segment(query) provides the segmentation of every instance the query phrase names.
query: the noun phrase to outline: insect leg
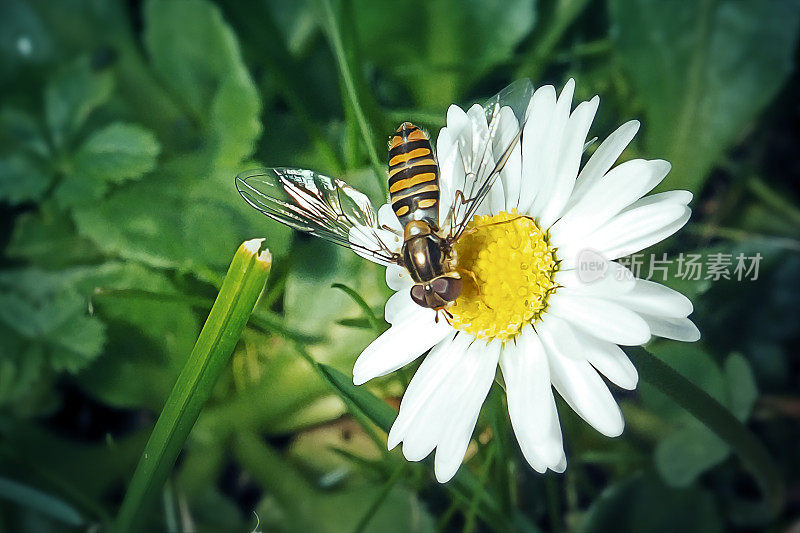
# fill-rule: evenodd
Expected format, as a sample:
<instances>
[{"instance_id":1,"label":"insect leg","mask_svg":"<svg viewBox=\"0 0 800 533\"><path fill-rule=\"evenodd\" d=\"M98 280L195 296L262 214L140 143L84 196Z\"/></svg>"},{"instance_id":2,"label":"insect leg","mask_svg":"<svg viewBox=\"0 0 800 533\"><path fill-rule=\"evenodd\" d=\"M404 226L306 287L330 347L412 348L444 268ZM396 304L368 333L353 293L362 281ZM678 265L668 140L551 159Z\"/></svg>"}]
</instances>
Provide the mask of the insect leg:
<instances>
[{"instance_id":1,"label":"insect leg","mask_svg":"<svg viewBox=\"0 0 800 533\"><path fill-rule=\"evenodd\" d=\"M493 309L483 298L477 278L473 272L469 270L462 268L456 267L454 270L460 274L463 273L472 279L474 285L475 285L478 296L483 303L490 309Z\"/></svg>"}]
</instances>

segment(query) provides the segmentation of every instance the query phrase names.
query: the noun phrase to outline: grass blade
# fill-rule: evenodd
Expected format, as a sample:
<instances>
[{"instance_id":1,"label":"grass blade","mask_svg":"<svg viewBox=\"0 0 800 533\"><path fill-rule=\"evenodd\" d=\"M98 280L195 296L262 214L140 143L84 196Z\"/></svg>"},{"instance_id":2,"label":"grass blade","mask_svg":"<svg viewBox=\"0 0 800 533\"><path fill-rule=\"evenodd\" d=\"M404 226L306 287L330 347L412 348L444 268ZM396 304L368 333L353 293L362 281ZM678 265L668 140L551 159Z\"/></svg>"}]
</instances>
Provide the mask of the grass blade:
<instances>
[{"instance_id":1,"label":"grass blade","mask_svg":"<svg viewBox=\"0 0 800 533\"><path fill-rule=\"evenodd\" d=\"M761 510L769 516L775 516L784 504L784 487L780 474L763 444L728 410L706 392L695 385L669 366L642 348L627 348L626 352L637 368L642 379L655 387L685 409L727 443L742 460L746 468L754 475L764 495L764 508Z\"/></svg>"},{"instance_id":2,"label":"grass blade","mask_svg":"<svg viewBox=\"0 0 800 533\"><path fill-rule=\"evenodd\" d=\"M374 395L365 387L357 387L352 383L352 379L335 369L324 364L316 363L322 375L347 402L353 404L367 416L370 420L384 431L388 433L397 415L397 411L384 401Z\"/></svg>"},{"instance_id":3,"label":"grass blade","mask_svg":"<svg viewBox=\"0 0 800 533\"><path fill-rule=\"evenodd\" d=\"M476 505L476 514L500 531L512 531L518 526L512 523L507 515L501 511L500 507L481 481L467 468L461 468L455 477L444 486L450 493L466 507ZM343 399L346 403L354 405L375 424L384 431L388 433L397 415L397 411L384 401L375 396L364 387L356 387L348 376L324 364L316 363L323 376ZM425 462L432 466L432 457L428 457ZM525 528L530 525L525 523Z\"/></svg>"},{"instance_id":4,"label":"grass blade","mask_svg":"<svg viewBox=\"0 0 800 533\"><path fill-rule=\"evenodd\" d=\"M271 264L271 257L268 251L261 251L263 240L257 239L243 243L234 256L219 293L201 333L170 394L145 447L123 501L117 520L117 530L121 532L135 531L140 528L148 509L158 497L175 461L216 381L226 364L252 312L256 302L265 285Z\"/></svg>"},{"instance_id":5,"label":"grass blade","mask_svg":"<svg viewBox=\"0 0 800 533\"><path fill-rule=\"evenodd\" d=\"M341 290L351 298L361 309L372 328L380 334L384 328L381 320L378 319L373 311L362 297L353 289L341 283L335 283L330 286L332 287Z\"/></svg>"},{"instance_id":6,"label":"grass blade","mask_svg":"<svg viewBox=\"0 0 800 533\"><path fill-rule=\"evenodd\" d=\"M171 293L157 292L139 289L120 289L96 287L93 294L93 301L117 298L123 298L127 300L140 299L154 301L183 303L197 310L209 311L213 303L211 299L203 297L191 296L179 293ZM302 333L286 327L279 315L265 309L266 306L262 297L262 305L250 316L249 325L262 332L281 335L293 341L305 344L310 344L321 342L323 338Z\"/></svg>"},{"instance_id":7,"label":"grass blade","mask_svg":"<svg viewBox=\"0 0 800 533\"><path fill-rule=\"evenodd\" d=\"M404 470L403 465L397 467L390 477L385 483L367 510L364 514L355 528L353 533L363 533L366 529L372 519L386 500L392 490L399 480Z\"/></svg>"},{"instance_id":8,"label":"grass blade","mask_svg":"<svg viewBox=\"0 0 800 533\"><path fill-rule=\"evenodd\" d=\"M80 514L72 507L61 500L39 490L6 478L0 477L0 498L31 509L39 513L72 527L79 527L85 524Z\"/></svg>"},{"instance_id":9,"label":"grass blade","mask_svg":"<svg viewBox=\"0 0 800 533\"><path fill-rule=\"evenodd\" d=\"M323 26L326 31L345 89L348 100L356 119L371 164L376 175L380 189L383 193L387 193L387 183L385 169L378 157L374 142L373 132L367 120L361 104L352 71L348 63L346 53L343 45L339 22L331 4L330 0L316 0L323 18Z\"/></svg>"}]
</instances>

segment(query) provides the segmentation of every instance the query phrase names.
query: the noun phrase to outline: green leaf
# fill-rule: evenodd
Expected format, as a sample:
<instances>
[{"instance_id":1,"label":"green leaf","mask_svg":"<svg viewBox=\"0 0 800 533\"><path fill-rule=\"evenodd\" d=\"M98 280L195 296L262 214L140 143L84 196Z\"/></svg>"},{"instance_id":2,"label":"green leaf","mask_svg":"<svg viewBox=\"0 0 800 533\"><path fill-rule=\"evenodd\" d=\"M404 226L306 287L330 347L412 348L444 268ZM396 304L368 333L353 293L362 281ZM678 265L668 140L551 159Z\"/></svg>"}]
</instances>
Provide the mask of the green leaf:
<instances>
[{"instance_id":1,"label":"green leaf","mask_svg":"<svg viewBox=\"0 0 800 533\"><path fill-rule=\"evenodd\" d=\"M140 126L117 122L93 133L78 150L66 176L55 192L56 198L62 208L66 208L92 203L101 198L110 185L141 177L155 168L157 157L160 151L160 147L154 135Z\"/></svg>"},{"instance_id":2,"label":"green leaf","mask_svg":"<svg viewBox=\"0 0 800 533\"><path fill-rule=\"evenodd\" d=\"M709 494L698 489L680 490L667 488L653 476L638 474L627 480L607 488L592 504L588 512L583 533L597 533L610 531L648 533L669 533L676 531L691 533L714 533L723 531L723 522L715 507L714 501Z\"/></svg>"},{"instance_id":3,"label":"green leaf","mask_svg":"<svg viewBox=\"0 0 800 533\"><path fill-rule=\"evenodd\" d=\"M341 290L351 298L359 307L373 329L381 333L384 327L375 315L373 311L362 297L353 289L341 283L335 283L330 286L332 287Z\"/></svg>"},{"instance_id":4,"label":"green leaf","mask_svg":"<svg viewBox=\"0 0 800 533\"><path fill-rule=\"evenodd\" d=\"M700 344L681 344L673 342L662 342L650 347L652 354L669 365L694 385L703 390L717 401L725 403L727 399L725 384L721 371L716 363ZM639 388L643 403L647 409L660 415L665 418L676 427L696 422L695 418L650 383L642 383Z\"/></svg>"},{"instance_id":5,"label":"green leaf","mask_svg":"<svg viewBox=\"0 0 800 533\"><path fill-rule=\"evenodd\" d=\"M661 393L656 391L651 384L643 383L641 387L642 398L648 409L665 417L677 427L674 431L658 442L654 455L656 467L667 483L675 487L686 487L695 481L697 477L729 456L730 447L709 429ZM752 374L746 361L739 355L732 355L726 360L724 376L716 363L698 345L684 346L673 343L664 343L654 347L653 354L669 364L697 386L704 390L721 403L727 406L740 421L746 421L754 404L756 392Z\"/></svg>"},{"instance_id":6,"label":"green leaf","mask_svg":"<svg viewBox=\"0 0 800 533\"><path fill-rule=\"evenodd\" d=\"M676 4L657 0L612 0L611 5L612 32L620 58L630 75L643 102L646 121L644 128L647 151L651 156L665 158L673 164L673 169L664 186L670 189L683 188L696 192L700 191L710 170L726 149L773 98L792 70L800 18L797 0L766 2L759 0L725 0L717 2L709 0Z\"/></svg>"},{"instance_id":7,"label":"green leaf","mask_svg":"<svg viewBox=\"0 0 800 533\"><path fill-rule=\"evenodd\" d=\"M211 176L204 157L183 156L160 162L157 172L112 191L103 201L75 208L73 214L79 233L88 238L100 249L109 254L141 262L159 268L177 268L193 272L205 280L218 283L229 261L232 243L255 236L265 236L274 244L275 254L283 254L291 241L291 230L283 225L268 222L265 217L245 203L235 190L232 177L235 173L221 171L224 180Z\"/></svg>"},{"instance_id":8,"label":"green leaf","mask_svg":"<svg viewBox=\"0 0 800 533\"><path fill-rule=\"evenodd\" d=\"M346 98L345 110L353 115L359 130L378 184L384 194L387 190L384 167L379 160L375 146L372 126L368 120L363 108L365 102L369 96L362 89L361 77L357 75L344 48L341 29L342 24L329 0L318 0L316 4L329 40L331 48L339 70L340 78Z\"/></svg>"},{"instance_id":9,"label":"green leaf","mask_svg":"<svg viewBox=\"0 0 800 533\"><path fill-rule=\"evenodd\" d=\"M0 111L0 140L5 146L16 145L22 147L31 153L43 158L47 158L51 152L43 135L40 124L30 115L25 112L12 108L5 108Z\"/></svg>"},{"instance_id":10,"label":"green leaf","mask_svg":"<svg viewBox=\"0 0 800 533\"><path fill-rule=\"evenodd\" d=\"M765 517L775 516L782 506L784 486L779 472L770 455L759 440L732 414L704 390L694 385L671 367L641 348L626 348L626 352L636 366L643 381L654 387L692 415L732 448L741 459L745 467L755 478L759 484L763 495L763 503L757 511Z\"/></svg>"},{"instance_id":11,"label":"green leaf","mask_svg":"<svg viewBox=\"0 0 800 533\"><path fill-rule=\"evenodd\" d=\"M94 316L103 321L106 326L107 343L104 356L97 359L77 377L78 383L88 392L108 405L123 408L148 408L157 411L163 404L185 359L185 354L190 351L199 331L198 320L189 302L185 301L164 274L132 262L124 263L111 262L95 266L70 271L68 279L79 293L90 296ZM163 298L138 298L130 296L114 297L113 292L127 293L130 289L174 297L170 300Z\"/></svg>"},{"instance_id":12,"label":"green leaf","mask_svg":"<svg viewBox=\"0 0 800 533\"><path fill-rule=\"evenodd\" d=\"M447 106L461 98L465 90L496 66L513 59L516 48L530 33L536 21L536 2L532 0L470 0L463 2L450 0L427 2L416 9L413 16L409 16L408 5L403 2L375 2L356 0L353 11L358 21L359 39L365 58L382 66L408 85L413 92L416 100L423 108L443 112Z\"/></svg>"},{"instance_id":13,"label":"green leaf","mask_svg":"<svg viewBox=\"0 0 800 533\"><path fill-rule=\"evenodd\" d=\"M3 453L4 465L15 464L22 468L21 480L30 480L31 484L48 488L48 492L59 497L79 511L87 522L96 523L103 529L108 529L110 518L104 506L99 505L111 491L117 491L130 475L147 436L143 431L135 431L126 435L89 442L84 439L70 439L60 431L44 429L40 423L3 416L0 420L0 441L5 443L3 452L12 449L9 455Z\"/></svg>"},{"instance_id":14,"label":"green leaf","mask_svg":"<svg viewBox=\"0 0 800 533\"><path fill-rule=\"evenodd\" d=\"M223 19L217 7L203 0L191 0L179 3L150 0L145 7L145 23L144 42L154 68L177 98L183 101L192 119L208 134L209 138L201 138L201 142L209 142L207 148L213 162L226 166L234 165L251 154L261 130L259 118L260 104L257 90L241 58L236 36Z\"/></svg>"},{"instance_id":15,"label":"green leaf","mask_svg":"<svg viewBox=\"0 0 800 533\"><path fill-rule=\"evenodd\" d=\"M19 417L26 418L42 414L53 408L55 397L53 390L53 373L49 368L42 349L35 347L30 347L25 340L12 330L0 323L0 356L0 406Z\"/></svg>"},{"instance_id":16,"label":"green leaf","mask_svg":"<svg viewBox=\"0 0 800 533\"><path fill-rule=\"evenodd\" d=\"M215 152L215 162L222 167L233 167L251 155L255 148L255 142L261 134L261 123L259 118L261 106L256 87L242 64L234 64L234 68L223 78L212 104L210 117L211 137Z\"/></svg>"},{"instance_id":17,"label":"green leaf","mask_svg":"<svg viewBox=\"0 0 800 533\"><path fill-rule=\"evenodd\" d=\"M303 472L256 436L242 432L238 434L233 447L236 458L275 501L270 507L265 500L255 511L262 520L261 526L264 531L313 531L323 533L334 533L342 531L354 531L359 525L369 505L381 491L382 486L370 481L338 490L321 490L305 477ZM385 496L385 502L376 508L365 530L371 532L425 532L434 531L433 520L418 498L411 491L400 486L393 486ZM279 505L280 513L274 513L275 502Z\"/></svg>"},{"instance_id":18,"label":"green leaf","mask_svg":"<svg viewBox=\"0 0 800 533\"><path fill-rule=\"evenodd\" d=\"M10 204L17 204L27 201L40 199L44 194L53 178L52 174L30 158L20 154L13 154L5 157L0 156L0 201L4 201Z\"/></svg>"},{"instance_id":19,"label":"green leaf","mask_svg":"<svg viewBox=\"0 0 800 533\"><path fill-rule=\"evenodd\" d=\"M365 386L358 387L353 384L352 379L335 369L323 364L316 363L309 358L309 362L317 367L324 377L348 406L356 408L381 429L388 433L397 415L397 411L382 400L373 395ZM502 513L495 499L487 492L486 488L473 474L470 470L463 466L454 478L446 486L453 495L467 505L476 505L475 512L485 520L503 529L509 529L511 519ZM523 515L515 516L526 527L530 525ZM429 456L426 462L430 465L433 458Z\"/></svg>"},{"instance_id":20,"label":"green leaf","mask_svg":"<svg viewBox=\"0 0 800 533\"><path fill-rule=\"evenodd\" d=\"M235 254L214 305L192 351L187 360L149 438L126 493L117 518L116 530L124 532L136 530L146 517L148 509L160 493L177 457L220 375L225 367L263 289L271 266L271 257L268 251L262 251L263 240L251 240L242 244Z\"/></svg>"},{"instance_id":21,"label":"green leaf","mask_svg":"<svg viewBox=\"0 0 800 533\"><path fill-rule=\"evenodd\" d=\"M324 364L317 365L325 377L341 396L356 406L374 423L384 431L388 433L397 415L397 411L384 401L376 397L365 387L356 387L353 383L351 378L336 370Z\"/></svg>"},{"instance_id":22,"label":"green leaf","mask_svg":"<svg viewBox=\"0 0 800 533\"><path fill-rule=\"evenodd\" d=\"M28 350L42 350L51 368L56 371L76 372L84 367L99 354L105 341L104 328L98 319L89 316L86 302L73 287L64 281L61 273L52 273L32 268L24 270L0 272L0 323L10 330L23 341ZM18 357L26 355L17 353Z\"/></svg>"},{"instance_id":23,"label":"green leaf","mask_svg":"<svg viewBox=\"0 0 800 533\"><path fill-rule=\"evenodd\" d=\"M746 421L749 417L752 411L758 396L758 391L754 376L747 360L741 354L735 353L729 356L725 361L723 370L728 391L728 399L727 403L733 414L741 421Z\"/></svg>"},{"instance_id":24,"label":"green leaf","mask_svg":"<svg viewBox=\"0 0 800 533\"><path fill-rule=\"evenodd\" d=\"M76 179L92 179L105 182L118 183L126 180L138 178L151 171L155 167L160 148L158 141L151 132L137 125L116 122L92 134L84 143L75 155L74 166L72 173Z\"/></svg>"},{"instance_id":25,"label":"green leaf","mask_svg":"<svg viewBox=\"0 0 800 533\"><path fill-rule=\"evenodd\" d=\"M675 431L659 442L654 454L654 458L657 469L665 481L672 487L686 487L692 484L702 473L723 461L730 453L729 446L701 423L690 424Z\"/></svg>"},{"instance_id":26,"label":"green leaf","mask_svg":"<svg viewBox=\"0 0 800 533\"><path fill-rule=\"evenodd\" d=\"M45 91L45 112L47 123L55 145L60 148L82 126L92 111L102 104L109 98L113 85L113 80L109 71L97 72L91 66L88 58L84 57L62 69L52 80L48 85Z\"/></svg>"},{"instance_id":27,"label":"green leaf","mask_svg":"<svg viewBox=\"0 0 800 533\"><path fill-rule=\"evenodd\" d=\"M375 338L374 329L354 329L336 324L343 317L356 316L362 312L360 306L344 293L330 286L343 281L356 288L363 299L369 302L385 301L385 284L382 268L359 257L348 250L314 240L297 240L292 249L293 267L287 275L284 296L284 314L287 325L296 330L312 335L325 338L325 342L306 347L316 361L323 362L343 371L349 371L358 354Z\"/></svg>"},{"instance_id":28,"label":"green leaf","mask_svg":"<svg viewBox=\"0 0 800 533\"><path fill-rule=\"evenodd\" d=\"M709 429L652 387L646 383L641 386L642 398L648 408L664 416L677 425L676 429L657 444L654 456L656 467L667 483L675 487L686 487L695 481L697 477L729 456L730 447ZM684 376L724 405L730 408L732 413L743 422L748 418L755 400L755 385L747 363L740 355L733 355L726 360L724 376L716 363L698 345L682 346L675 343L665 343L655 347L652 353L669 364Z\"/></svg>"},{"instance_id":29,"label":"green leaf","mask_svg":"<svg viewBox=\"0 0 800 533\"><path fill-rule=\"evenodd\" d=\"M40 204L39 212L26 212L16 218L10 240L5 252L9 258L23 259L35 266L52 269L61 268L79 263L85 264L95 262L101 259L99 251L91 242L79 236L71 219L64 213L53 208L51 204Z\"/></svg>"},{"instance_id":30,"label":"green leaf","mask_svg":"<svg viewBox=\"0 0 800 533\"><path fill-rule=\"evenodd\" d=\"M36 512L54 519L71 527L78 527L83 525L84 521L80 514L72 507L58 498L34 488L0 476L0 499L8 500L18 505L30 508Z\"/></svg>"},{"instance_id":31,"label":"green leaf","mask_svg":"<svg viewBox=\"0 0 800 533\"><path fill-rule=\"evenodd\" d=\"M43 20L29 2L22 0L6 0L0 4L0 33L3 37L0 41L0 79L7 88L7 83L12 83L16 86L20 81L20 71L25 72L21 67L28 68L53 60L54 40Z\"/></svg>"}]
</instances>

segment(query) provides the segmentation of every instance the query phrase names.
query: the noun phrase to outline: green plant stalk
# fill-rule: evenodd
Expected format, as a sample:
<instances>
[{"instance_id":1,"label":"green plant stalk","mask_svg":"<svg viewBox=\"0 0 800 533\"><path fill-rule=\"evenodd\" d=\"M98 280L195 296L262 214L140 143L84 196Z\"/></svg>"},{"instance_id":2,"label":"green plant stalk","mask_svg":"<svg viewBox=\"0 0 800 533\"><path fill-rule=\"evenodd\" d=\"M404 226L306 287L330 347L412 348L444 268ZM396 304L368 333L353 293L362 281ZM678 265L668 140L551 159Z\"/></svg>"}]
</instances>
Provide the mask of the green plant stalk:
<instances>
[{"instance_id":1,"label":"green plant stalk","mask_svg":"<svg viewBox=\"0 0 800 533\"><path fill-rule=\"evenodd\" d=\"M747 186L753 194L769 207L781 213L794 224L800 226L800 209L793 205L792 202L780 193L770 188L768 184L758 177L753 177L747 182Z\"/></svg>"},{"instance_id":2,"label":"green plant stalk","mask_svg":"<svg viewBox=\"0 0 800 533\"><path fill-rule=\"evenodd\" d=\"M315 505L318 501L316 489L292 463L286 460L256 434L243 430L236 433L232 443L232 451L236 459L257 482L274 497L278 504L297 520L293 525L295 531L319 531L319 523L316 519Z\"/></svg>"},{"instance_id":3,"label":"green plant stalk","mask_svg":"<svg viewBox=\"0 0 800 533\"><path fill-rule=\"evenodd\" d=\"M0 477L0 501L5 500L9 501L20 506L26 507L40 514L72 527L80 527L85 525L85 520L74 508L65 502L51 495L34 488L4 477Z\"/></svg>"},{"instance_id":4,"label":"green plant stalk","mask_svg":"<svg viewBox=\"0 0 800 533\"><path fill-rule=\"evenodd\" d=\"M149 508L156 501L180 451L189 435L220 374L226 365L264 287L271 265L271 256L267 250L262 250L263 239L253 239L242 244L235 254L207 320L190 355L183 368L161 412L131 480L117 518L116 530L124 533L139 530Z\"/></svg>"},{"instance_id":5,"label":"green plant stalk","mask_svg":"<svg viewBox=\"0 0 800 533\"><path fill-rule=\"evenodd\" d=\"M384 328L382 321L377 318L372 310L362 297L355 291L351 288L343 284L337 283L333 283L331 287L342 291L350 297L361 309L373 329L379 334L383 332Z\"/></svg>"},{"instance_id":6,"label":"green plant stalk","mask_svg":"<svg viewBox=\"0 0 800 533\"><path fill-rule=\"evenodd\" d=\"M354 529L354 533L362 533L367 527L374 516L386 500L392 490L400 479L405 470L402 464L396 468L390 477L385 483L375 498Z\"/></svg>"},{"instance_id":7,"label":"green plant stalk","mask_svg":"<svg viewBox=\"0 0 800 533\"><path fill-rule=\"evenodd\" d=\"M326 29L331 47L345 87L345 92L355 117L365 145L369 159L374 171L381 191L387 194L387 183L385 177L385 170L378 157L377 152L373 143L374 139L371 128L362 109L352 72L348 63L344 48L337 18L333 10L330 0L316 0L322 13L323 19L323 25Z\"/></svg>"},{"instance_id":8,"label":"green plant stalk","mask_svg":"<svg viewBox=\"0 0 800 533\"><path fill-rule=\"evenodd\" d=\"M541 26L546 28L544 33L532 43L521 65L516 72L516 78L530 77L536 84L539 77L546 66L550 57L566 31L571 27L572 23L584 10L589 4L588 0L565 0L557 3L550 20Z\"/></svg>"},{"instance_id":9,"label":"green plant stalk","mask_svg":"<svg viewBox=\"0 0 800 533\"><path fill-rule=\"evenodd\" d=\"M746 468L754 475L764 495L764 510L767 515L774 516L780 511L784 501L784 487L780 474L765 447L751 432L724 407L707 393L689 381L669 366L642 348L626 348L626 352L638 369L641 379L652 385L690 413L729 445L742 460Z\"/></svg>"},{"instance_id":10,"label":"green plant stalk","mask_svg":"<svg viewBox=\"0 0 800 533\"><path fill-rule=\"evenodd\" d=\"M231 16L236 26L242 28L243 36L256 44L255 49L259 50L256 60L262 62L292 112L311 140L320 159L326 167L337 175L344 170L344 164L335 147L325 136L318 125L312 119L308 103L311 98L317 96L312 93L309 84L304 83L299 72L294 67L291 54L283 40L272 38L281 32L267 4L244 2L227 2L225 12Z\"/></svg>"},{"instance_id":11,"label":"green plant stalk","mask_svg":"<svg viewBox=\"0 0 800 533\"><path fill-rule=\"evenodd\" d=\"M469 469L462 468L451 481L443 485L464 508L477 501L477 514L500 531L509 531L518 526L528 529L533 529L532 525L525 521L523 517L510 517L505 514L492 496L486 492L486 488L472 473ZM387 403L373 395L366 387L353 385L352 379L333 368L320 363L314 363L319 369L321 374L342 399L349 405L353 404L376 425L388 434L398 412ZM513 518L519 518L525 522L521 525L512 523ZM433 457L430 457L424 461L431 466Z\"/></svg>"}]
</instances>

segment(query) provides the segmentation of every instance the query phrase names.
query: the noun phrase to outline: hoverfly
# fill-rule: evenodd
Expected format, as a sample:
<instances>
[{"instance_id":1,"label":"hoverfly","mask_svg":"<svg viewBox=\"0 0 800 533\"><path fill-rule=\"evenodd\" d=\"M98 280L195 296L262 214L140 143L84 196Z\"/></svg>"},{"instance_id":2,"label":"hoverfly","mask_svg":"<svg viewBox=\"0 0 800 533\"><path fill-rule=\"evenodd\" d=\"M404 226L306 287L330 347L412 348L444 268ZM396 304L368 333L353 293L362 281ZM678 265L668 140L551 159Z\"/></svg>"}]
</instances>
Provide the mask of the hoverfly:
<instances>
[{"instance_id":1,"label":"hoverfly","mask_svg":"<svg viewBox=\"0 0 800 533\"><path fill-rule=\"evenodd\" d=\"M459 268L454 246L475 214L479 214L483 201L503 197L503 180L498 180L507 164L521 166L522 133L533 89L530 80L521 80L510 85L483 105L474 104L460 124L448 124L447 133L455 142L447 154L434 154L427 134L409 122L403 123L389 140L389 203L403 231L385 225L379 227L376 213L367 196L340 180L324 176L310 170L287 168L271 168L246 171L236 177L236 188L248 203L269 217L293 228L352 249L359 255L384 265L396 264L405 268L414 282L410 292L412 300L420 306L447 313L446 309L461 295L463 276L473 274Z\"/></svg>"}]
</instances>

